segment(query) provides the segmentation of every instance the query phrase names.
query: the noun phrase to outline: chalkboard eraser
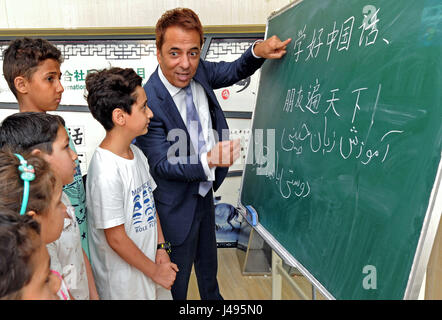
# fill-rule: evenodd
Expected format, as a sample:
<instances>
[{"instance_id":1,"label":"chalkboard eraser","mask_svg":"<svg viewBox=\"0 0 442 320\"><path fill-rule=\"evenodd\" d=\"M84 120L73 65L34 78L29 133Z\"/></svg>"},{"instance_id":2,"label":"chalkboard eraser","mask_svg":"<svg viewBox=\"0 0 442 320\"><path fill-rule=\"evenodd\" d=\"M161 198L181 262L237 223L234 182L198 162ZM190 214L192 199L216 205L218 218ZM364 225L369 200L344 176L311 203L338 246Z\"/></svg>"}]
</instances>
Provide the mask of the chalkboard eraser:
<instances>
[{"instance_id":1,"label":"chalkboard eraser","mask_svg":"<svg viewBox=\"0 0 442 320\"><path fill-rule=\"evenodd\" d=\"M250 225L251 224L252 226L256 226L258 222L258 215L256 211L252 206L248 205L246 207L245 205L246 211L246 218Z\"/></svg>"}]
</instances>

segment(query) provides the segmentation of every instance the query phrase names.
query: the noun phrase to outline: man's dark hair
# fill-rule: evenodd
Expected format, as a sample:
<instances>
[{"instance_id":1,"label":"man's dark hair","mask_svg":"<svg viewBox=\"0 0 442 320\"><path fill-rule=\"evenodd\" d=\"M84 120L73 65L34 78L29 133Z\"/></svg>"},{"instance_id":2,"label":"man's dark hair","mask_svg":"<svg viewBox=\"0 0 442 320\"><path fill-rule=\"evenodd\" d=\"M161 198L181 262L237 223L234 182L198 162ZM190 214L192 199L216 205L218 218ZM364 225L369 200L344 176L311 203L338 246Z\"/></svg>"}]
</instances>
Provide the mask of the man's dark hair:
<instances>
[{"instance_id":1,"label":"man's dark hair","mask_svg":"<svg viewBox=\"0 0 442 320\"><path fill-rule=\"evenodd\" d=\"M23 215L0 208L0 299L21 299L21 289L30 282L35 267L32 263L31 258L38 248L43 245L39 237L40 233L40 226L38 222L29 215Z\"/></svg>"},{"instance_id":2,"label":"man's dark hair","mask_svg":"<svg viewBox=\"0 0 442 320\"><path fill-rule=\"evenodd\" d=\"M131 115L132 107L137 98L135 92L136 87L142 85L142 79L133 69L129 68L124 69L116 67L115 68L107 69L95 72L89 73L86 79L86 85L87 93L86 97L90 111L95 119L102 124L106 131L111 130L114 126L112 119L112 114L114 109L119 108Z\"/></svg>"},{"instance_id":3,"label":"man's dark hair","mask_svg":"<svg viewBox=\"0 0 442 320\"><path fill-rule=\"evenodd\" d=\"M28 79L30 79L40 63L48 59L53 59L57 61L61 64L63 60L60 50L58 49L48 41L44 39L33 39L25 37L26 38L19 38L11 41L8 47L3 53L3 73L10 89L17 98L17 91L14 84L14 79L19 76L22 76Z\"/></svg>"},{"instance_id":4,"label":"man's dark hair","mask_svg":"<svg viewBox=\"0 0 442 320\"><path fill-rule=\"evenodd\" d=\"M164 38L167 28L173 26L177 26L186 30L193 30L197 31L200 36L200 45L202 48L203 40L203 28L198 16L195 12L190 9L186 8L174 8L176 9L169 10L164 13L157 22L155 31L156 35L156 45L157 49L161 51L162 44L164 43Z\"/></svg>"},{"instance_id":5,"label":"man's dark hair","mask_svg":"<svg viewBox=\"0 0 442 320\"><path fill-rule=\"evenodd\" d=\"M65 126L65 121L61 116L39 112L23 112L13 114L4 119L0 128L0 149L7 150L17 153L30 152L35 149L39 149L48 154L52 154L52 145L56 138L58 129Z\"/></svg>"}]
</instances>

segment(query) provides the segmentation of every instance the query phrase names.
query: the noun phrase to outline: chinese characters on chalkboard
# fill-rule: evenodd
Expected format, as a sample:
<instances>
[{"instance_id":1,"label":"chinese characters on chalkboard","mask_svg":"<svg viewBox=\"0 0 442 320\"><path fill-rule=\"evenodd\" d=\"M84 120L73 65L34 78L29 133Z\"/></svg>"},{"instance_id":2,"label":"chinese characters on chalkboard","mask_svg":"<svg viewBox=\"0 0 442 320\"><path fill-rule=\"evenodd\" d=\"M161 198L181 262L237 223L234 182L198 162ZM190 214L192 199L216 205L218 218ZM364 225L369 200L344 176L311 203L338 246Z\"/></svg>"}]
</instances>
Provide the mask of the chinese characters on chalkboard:
<instances>
[{"instance_id":1,"label":"chinese characters on chalkboard","mask_svg":"<svg viewBox=\"0 0 442 320\"><path fill-rule=\"evenodd\" d=\"M382 93L382 84L378 83L375 87L357 87L353 88L334 86L328 82L329 88L322 87L323 80L317 77L310 83L305 83L307 78L287 89L286 98L279 110L284 118L298 119L290 126L276 129L278 134L267 134L267 145L255 152L255 160L258 165L257 174L264 175L276 184L282 198L287 199L291 197L306 197L314 191L304 173L298 173L292 168L280 166L280 158L292 154L298 158L306 153L321 154L325 157L334 154L342 160L355 160L364 166L377 161L384 163L393 151L390 145L393 137L405 132L392 127L381 133L377 132L374 139L372 130L376 131L376 114L380 97ZM295 32L293 52L289 57L296 63L305 63L318 58L322 46L328 50L322 55L328 64L333 64L333 49L338 52L351 50L352 44L362 49L375 45L378 38L380 21L379 16L380 9L371 5L363 6L360 22L353 14L342 22L333 21L333 28L311 28L311 34L307 34L307 24ZM358 124L358 115L361 111L360 102L364 98L366 108L371 114L371 122ZM299 122L299 114L310 114ZM383 37L386 46L390 42ZM359 40L351 42L357 36ZM255 149L259 147L255 141ZM342 131L346 126L348 131ZM277 139L275 144L271 139ZM366 106L370 100L370 107ZM257 138L256 132L253 138ZM357 29L359 34L355 35Z\"/></svg>"},{"instance_id":2,"label":"chinese characters on chalkboard","mask_svg":"<svg viewBox=\"0 0 442 320\"><path fill-rule=\"evenodd\" d=\"M307 25L305 25L297 31L294 40L294 50L293 57L295 62L302 61L306 61L317 58L320 50L323 45L328 46L327 61L329 61L331 54L333 48L338 51L349 50L355 29L355 16L351 16L339 25L335 20L331 29L327 34L328 29L320 28L314 28L311 36L307 37ZM378 15L380 9L368 4L363 9L363 18L361 23L357 28L360 32L358 45L367 47L374 44L377 39L379 30L377 28L379 20ZM390 42L386 39L382 39L388 44Z\"/></svg>"}]
</instances>

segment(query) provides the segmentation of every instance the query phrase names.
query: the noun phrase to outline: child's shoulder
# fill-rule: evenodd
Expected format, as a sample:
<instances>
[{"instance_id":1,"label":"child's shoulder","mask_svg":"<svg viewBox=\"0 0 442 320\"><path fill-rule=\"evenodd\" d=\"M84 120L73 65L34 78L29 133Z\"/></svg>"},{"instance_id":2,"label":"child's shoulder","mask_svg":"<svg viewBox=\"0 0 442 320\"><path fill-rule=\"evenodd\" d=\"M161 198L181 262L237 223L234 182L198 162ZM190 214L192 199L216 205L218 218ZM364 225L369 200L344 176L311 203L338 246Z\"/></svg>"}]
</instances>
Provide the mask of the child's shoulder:
<instances>
[{"instance_id":1,"label":"child's shoulder","mask_svg":"<svg viewBox=\"0 0 442 320\"><path fill-rule=\"evenodd\" d=\"M113 170L118 167L118 163L116 160L117 156L110 151L99 147L97 147L93 154L88 167L88 174L95 173L99 174L109 172L114 172Z\"/></svg>"},{"instance_id":2,"label":"child's shoulder","mask_svg":"<svg viewBox=\"0 0 442 320\"><path fill-rule=\"evenodd\" d=\"M147 158L146 156L141 149L134 144L131 144L130 146L134 154L134 156L144 160L147 162Z\"/></svg>"},{"instance_id":3,"label":"child's shoulder","mask_svg":"<svg viewBox=\"0 0 442 320\"><path fill-rule=\"evenodd\" d=\"M131 142L130 147L134 153L135 152L145 155L144 154L138 146L136 146L133 142L132 144Z\"/></svg>"}]
</instances>

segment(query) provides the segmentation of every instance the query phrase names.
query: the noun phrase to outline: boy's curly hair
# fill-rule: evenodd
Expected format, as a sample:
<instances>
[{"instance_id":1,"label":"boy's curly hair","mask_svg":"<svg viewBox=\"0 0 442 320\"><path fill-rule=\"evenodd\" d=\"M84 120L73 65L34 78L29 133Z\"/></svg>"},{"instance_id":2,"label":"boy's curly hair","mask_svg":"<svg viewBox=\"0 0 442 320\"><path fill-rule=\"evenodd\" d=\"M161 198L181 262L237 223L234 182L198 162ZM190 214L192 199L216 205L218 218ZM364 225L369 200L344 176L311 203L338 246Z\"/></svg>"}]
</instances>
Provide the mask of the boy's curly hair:
<instances>
[{"instance_id":1,"label":"boy's curly hair","mask_svg":"<svg viewBox=\"0 0 442 320\"><path fill-rule=\"evenodd\" d=\"M17 98L17 91L14 84L14 79L19 76L22 76L28 79L30 79L39 64L47 59L53 59L57 61L61 64L63 61L61 51L58 49L48 41L44 39L33 39L25 37L23 38L19 38L11 41L8 47L3 53L3 73L10 89Z\"/></svg>"},{"instance_id":2,"label":"boy's curly hair","mask_svg":"<svg viewBox=\"0 0 442 320\"><path fill-rule=\"evenodd\" d=\"M85 97L87 100L89 108L94 118L101 123L106 131L111 130L114 126L112 119L112 113L115 108L119 108L131 115L132 107L137 98L135 91L136 87L142 85L142 78L136 74L134 70L130 68L123 69L115 67L110 69L105 69L100 71L89 73L86 79L86 85L87 93Z\"/></svg>"}]
</instances>

